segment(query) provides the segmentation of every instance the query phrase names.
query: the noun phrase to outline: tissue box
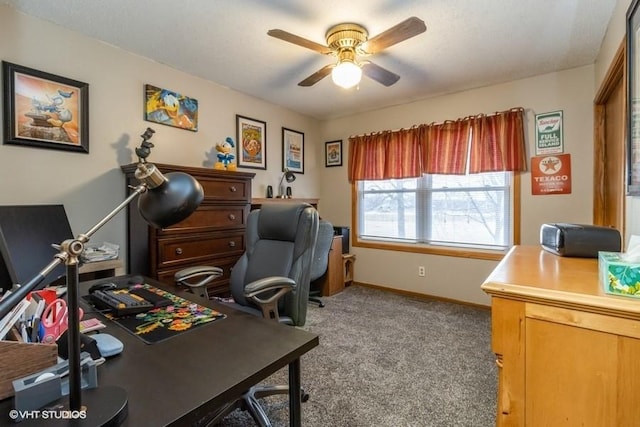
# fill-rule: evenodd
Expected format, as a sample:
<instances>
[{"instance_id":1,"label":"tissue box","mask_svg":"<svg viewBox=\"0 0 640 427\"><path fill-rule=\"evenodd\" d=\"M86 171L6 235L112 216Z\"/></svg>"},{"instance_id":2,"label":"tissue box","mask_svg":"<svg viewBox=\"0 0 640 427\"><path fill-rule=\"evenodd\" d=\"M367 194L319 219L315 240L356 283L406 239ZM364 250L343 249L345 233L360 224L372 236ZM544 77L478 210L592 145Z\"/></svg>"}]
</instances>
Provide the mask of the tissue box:
<instances>
[{"instance_id":1,"label":"tissue box","mask_svg":"<svg viewBox=\"0 0 640 427\"><path fill-rule=\"evenodd\" d=\"M599 276L600 282L606 293L618 295L622 295L640 298L640 262L627 262L621 257L623 253L613 252L599 252L598 262L599 264Z\"/></svg>"}]
</instances>

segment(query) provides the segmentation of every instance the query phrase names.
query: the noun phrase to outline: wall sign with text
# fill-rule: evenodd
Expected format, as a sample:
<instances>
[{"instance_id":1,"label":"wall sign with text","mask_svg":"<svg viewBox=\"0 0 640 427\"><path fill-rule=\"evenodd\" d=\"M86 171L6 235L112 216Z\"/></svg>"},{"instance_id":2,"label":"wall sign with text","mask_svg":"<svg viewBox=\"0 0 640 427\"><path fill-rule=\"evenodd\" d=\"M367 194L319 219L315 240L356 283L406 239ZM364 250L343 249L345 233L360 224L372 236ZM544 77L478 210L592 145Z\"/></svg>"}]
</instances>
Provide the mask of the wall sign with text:
<instances>
[{"instance_id":1,"label":"wall sign with text","mask_svg":"<svg viewBox=\"0 0 640 427\"><path fill-rule=\"evenodd\" d=\"M536 144L536 155L560 153L564 152L563 129L563 111L556 111L536 115L535 118Z\"/></svg>"},{"instance_id":2,"label":"wall sign with text","mask_svg":"<svg viewBox=\"0 0 640 427\"><path fill-rule=\"evenodd\" d=\"M537 156L531 158L531 168L532 190L533 195L571 194L571 163L570 154L558 154L560 155Z\"/></svg>"}]
</instances>

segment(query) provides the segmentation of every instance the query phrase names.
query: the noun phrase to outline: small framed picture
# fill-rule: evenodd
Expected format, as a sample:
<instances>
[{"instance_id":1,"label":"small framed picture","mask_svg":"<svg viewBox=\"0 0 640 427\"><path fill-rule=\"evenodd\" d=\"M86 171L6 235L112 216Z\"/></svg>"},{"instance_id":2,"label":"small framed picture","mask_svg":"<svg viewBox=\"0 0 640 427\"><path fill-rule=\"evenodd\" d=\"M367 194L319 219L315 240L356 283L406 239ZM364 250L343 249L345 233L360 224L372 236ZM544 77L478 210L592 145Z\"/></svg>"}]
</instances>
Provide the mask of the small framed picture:
<instances>
[{"instance_id":1,"label":"small framed picture","mask_svg":"<svg viewBox=\"0 0 640 427\"><path fill-rule=\"evenodd\" d=\"M266 155L267 141L267 126L266 122L246 117L240 115L236 115L236 135L237 157L237 166L241 167L257 169L267 169L267 159Z\"/></svg>"},{"instance_id":2,"label":"small framed picture","mask_svg":"<svg viewBox=\"0 0 640 427\"><path fill-rule=\"evenodd\" d=\"M20 145L85 153L89 153L89 114L88 109L89 84L3 61L2 61L4 97L4 144Z\"/></svg>"},{"instance_id":3,"label":"small framed picture","mask_svg":"<svg viewBox=\"0 0 640 427\"><path fill-rule=\"evenodd\" d=\"M325 166L328 167L338 166L342 166L342 140L333 141L325 142Z\"/></svg>"},{"instance_id":4,"label":"small framed picture","mask_svg":"<svg viewBox=\"0 0 640 427\"><path fill-rule=\"evenodd\" d=\"M283 151L283 170L287 169L293 172L304 174L304 133L282 127Z\"/></svg>"}]
</instances>

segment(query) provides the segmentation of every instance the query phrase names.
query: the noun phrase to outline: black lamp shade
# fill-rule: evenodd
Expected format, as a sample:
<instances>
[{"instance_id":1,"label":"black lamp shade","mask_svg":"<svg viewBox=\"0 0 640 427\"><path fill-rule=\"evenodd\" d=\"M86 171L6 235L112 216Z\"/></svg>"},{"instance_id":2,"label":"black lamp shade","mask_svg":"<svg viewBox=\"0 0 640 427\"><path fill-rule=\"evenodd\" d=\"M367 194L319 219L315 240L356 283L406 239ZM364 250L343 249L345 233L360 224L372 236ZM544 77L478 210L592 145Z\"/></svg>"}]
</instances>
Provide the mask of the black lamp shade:
<instances>
[{"instance_id":1,"label":"black lamp shade","mask_svg":"<svg viewBox=\"0 0 640 427\"><path fill-rule=\"evenodd\" d=\"M138 197L138 208L145 221L156 228L166 228L185 219L197 209L204 197L204 192L200 183L190 175L182 172L171 172L164 174L166 181L158 187L150 189Z\"/></svg>"}]
</instances>

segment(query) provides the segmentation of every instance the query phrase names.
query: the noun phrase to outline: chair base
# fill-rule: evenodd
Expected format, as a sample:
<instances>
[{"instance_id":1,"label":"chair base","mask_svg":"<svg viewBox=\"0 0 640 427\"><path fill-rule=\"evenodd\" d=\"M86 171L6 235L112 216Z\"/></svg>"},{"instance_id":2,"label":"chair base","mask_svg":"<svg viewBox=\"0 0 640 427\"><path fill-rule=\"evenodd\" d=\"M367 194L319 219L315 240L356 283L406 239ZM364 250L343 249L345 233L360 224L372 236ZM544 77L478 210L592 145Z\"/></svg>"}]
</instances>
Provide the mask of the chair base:
<instances>
[{"instance_id":1,"label":"chair base","mask_svg":"<svg viewBox=\"0 0 640 427\"><path fill-rule=\"evenodd\" d=\"M258 426L263 427L273 427L266 413L260 404L257 399L274 395L285 394L289 394L289 387L285 385L273 385L271 386L255 386L251 388L238 399L223 406L215 412L211 414L211 418L207 421L206 426L214 426L221 422L228 414L237 409L241 409L247 411ZM301 401L306 402L309 398L309 394L301 390Z\"/></svg>"},{"instance_id":2,"label":"chair base","mask_svg":"<svg viewBox=\"0 0 640 427\"><path fill-rule=\"evenodd\" d=\"M321 299L316 297L311 296L310 295L308 299L310 302L314 302L317 303L320 308L324 307L325 305Z\"/></svg>"}]
</instances>

